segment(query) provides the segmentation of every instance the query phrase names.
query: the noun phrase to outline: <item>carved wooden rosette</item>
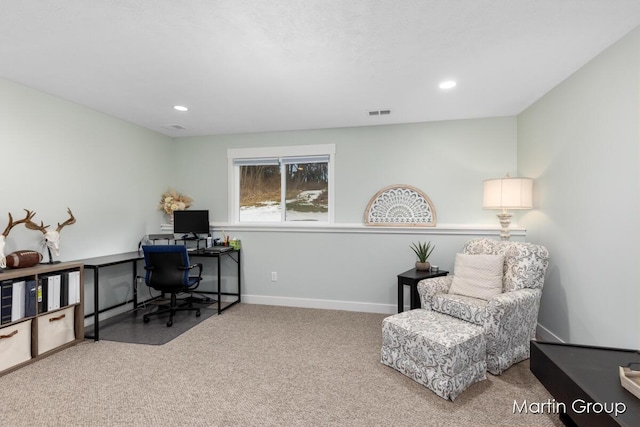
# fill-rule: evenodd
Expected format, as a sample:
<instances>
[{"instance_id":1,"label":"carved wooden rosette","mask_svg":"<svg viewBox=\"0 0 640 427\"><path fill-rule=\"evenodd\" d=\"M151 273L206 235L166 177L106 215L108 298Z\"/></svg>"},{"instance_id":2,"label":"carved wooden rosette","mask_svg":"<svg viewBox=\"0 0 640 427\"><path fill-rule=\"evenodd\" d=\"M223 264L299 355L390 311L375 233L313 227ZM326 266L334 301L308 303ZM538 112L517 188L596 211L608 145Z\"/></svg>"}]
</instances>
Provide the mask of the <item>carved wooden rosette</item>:
<instances>
[{"instance_id":1,"label":"carved wooden rosette","mask_svg":"<svg viewBox=\"0 0 640 427\"><path fill-rule=\"evenodd\" d=\"M414 187L407 185L392 185L379 190L368 203L365 213L365 224L373 226L401 226L432 227L436 225L436 211L429 197L422 191Z\"/></svg>"}]
</instances>

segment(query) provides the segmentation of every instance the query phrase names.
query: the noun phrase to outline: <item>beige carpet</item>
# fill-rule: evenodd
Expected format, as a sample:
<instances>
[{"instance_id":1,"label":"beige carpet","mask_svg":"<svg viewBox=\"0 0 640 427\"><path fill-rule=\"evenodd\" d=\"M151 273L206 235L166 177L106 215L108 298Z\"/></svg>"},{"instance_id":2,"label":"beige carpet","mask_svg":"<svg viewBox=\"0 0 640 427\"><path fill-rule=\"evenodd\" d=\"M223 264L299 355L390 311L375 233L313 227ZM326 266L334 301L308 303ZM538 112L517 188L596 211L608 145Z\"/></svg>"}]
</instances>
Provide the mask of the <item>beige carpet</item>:
<instances>
[{"instance_id":1,"label":"beige carpet","mask_svg":"<svg viewBox=\"0 0 640 427\"><path fill-rule=\"evenodd\" d=\"M211 317L165 345L155 346L105 341L88 341L0 378L0 425L5 426L480 426L561 426L556 415L513 414L513 401L544 402L552 398L530 372L528 362L519 363L503 374L473 385L453 402L445 401L430 391L379 362L382 315L376 314L239 304L221 315Z\"/></svg>"}]
</instances>

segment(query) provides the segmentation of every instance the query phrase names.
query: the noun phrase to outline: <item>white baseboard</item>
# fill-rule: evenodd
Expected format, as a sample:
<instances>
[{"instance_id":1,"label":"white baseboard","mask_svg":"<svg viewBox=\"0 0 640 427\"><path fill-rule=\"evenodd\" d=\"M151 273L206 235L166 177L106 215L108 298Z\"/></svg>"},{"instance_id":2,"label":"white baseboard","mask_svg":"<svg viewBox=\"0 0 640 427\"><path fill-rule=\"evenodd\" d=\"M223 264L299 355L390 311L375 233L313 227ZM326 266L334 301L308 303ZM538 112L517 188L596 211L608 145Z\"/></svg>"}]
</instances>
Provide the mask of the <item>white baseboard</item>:
<instances>
[{"instance_id":1,"label":"white baseboard","mask_svg":"<svg viewBox=\"0 0 640 427\"><path fill-rule=\"evenodd\" d=\"M253 304L282 306L339 310L361 312L388 314L395 314L398 306L389 304L364 303L347 301L325 300L284 297L264 296L256 295L242 295L242 302Z\"/></svg>"},{"instance_id":2,"label":"white baseboard","mask_svg":"<svg viewBox=\"0 0 640 427\"><path fill-rule=\"evenodd\" d=\"M545 327L538 323L536 331L537 336L539 337L541 341L553 342L558 343L564 343L564 341Z\"/></svg>"},{"instance_id":3,"label":"white baseboard","mask_svg":"<svg viewBox=\"0 0 640 427\"><path fill-rule=\"evenodd\" d=\"M365 303L345 301L311 299L252 295L242 295L242 302L250 304L284 306L292 307L325 309L386 314L397 314L397 306L394 304L387 304ZM541 341L564 343L564 341L545 327L538 323L536 333ZM127 304L100 314L100 321L105 319L132 309L133 304ZM93 315L85 319L85 327L93 324ZM228 296L221 296L222 301L234 301L236 297ZM405 311L410 310L409 306L404 306Z\"/></svg>"}]
</instances>

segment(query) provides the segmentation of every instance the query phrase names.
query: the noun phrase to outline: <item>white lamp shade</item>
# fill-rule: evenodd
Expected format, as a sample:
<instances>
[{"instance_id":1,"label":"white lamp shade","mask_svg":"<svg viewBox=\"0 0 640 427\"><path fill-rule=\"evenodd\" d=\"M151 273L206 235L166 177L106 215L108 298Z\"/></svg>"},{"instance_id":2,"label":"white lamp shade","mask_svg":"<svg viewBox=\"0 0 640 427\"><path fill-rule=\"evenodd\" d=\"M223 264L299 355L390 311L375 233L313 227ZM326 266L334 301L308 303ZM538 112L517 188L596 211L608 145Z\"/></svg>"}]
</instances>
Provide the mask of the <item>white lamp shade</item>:
<instances>
[{"instance_id":1,"label":"white lamp shade","mask_svg":"<svg viewBox=\"0 0 640 427\"><path fill-rule=\"evenodd\" d=\"M507 177L498 179L490 179L484 181L484 189L483 208L488 209L530 209L533 207L532 198L533 179L529 178Z\"/></svg>"}]
</instances>

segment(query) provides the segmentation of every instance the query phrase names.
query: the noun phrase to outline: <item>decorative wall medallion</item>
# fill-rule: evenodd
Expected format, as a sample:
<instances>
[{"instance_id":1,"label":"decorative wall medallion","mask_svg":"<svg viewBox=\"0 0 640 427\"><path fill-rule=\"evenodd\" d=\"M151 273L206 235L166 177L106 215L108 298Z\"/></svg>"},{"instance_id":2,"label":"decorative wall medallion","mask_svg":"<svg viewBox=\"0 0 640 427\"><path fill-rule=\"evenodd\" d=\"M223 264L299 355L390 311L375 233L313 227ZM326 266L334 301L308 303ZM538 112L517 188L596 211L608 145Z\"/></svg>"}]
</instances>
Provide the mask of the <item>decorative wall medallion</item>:
<instances>
[{"instance_id":1,"label":"decorative wall medallion","mask_svg":"<svg viewBox=\"0 0 640 427\"><path fill-rule=\"evenodd\" d=\"M432 203L426 194L414 187L407 185L394 185L383 188L369 202L365 212L365 225L396 226L422 226L424 227L436 225L436 213Z\"/></svg>"}]
</instances>

